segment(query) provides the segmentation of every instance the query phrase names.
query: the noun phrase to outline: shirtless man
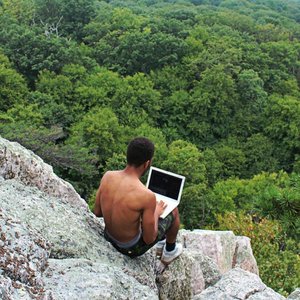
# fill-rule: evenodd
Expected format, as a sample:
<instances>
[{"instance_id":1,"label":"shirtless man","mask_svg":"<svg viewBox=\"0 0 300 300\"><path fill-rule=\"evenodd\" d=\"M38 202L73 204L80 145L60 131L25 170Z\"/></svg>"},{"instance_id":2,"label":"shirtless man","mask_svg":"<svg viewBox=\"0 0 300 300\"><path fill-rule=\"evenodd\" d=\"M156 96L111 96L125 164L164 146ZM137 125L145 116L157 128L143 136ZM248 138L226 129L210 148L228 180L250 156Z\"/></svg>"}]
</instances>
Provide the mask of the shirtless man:
<instances>
[{"instance_id":1,"label":"shirtless man","mask_svg":"<svg viewBox=\"0 0 300 300\"><path fill-rule=\"evenodd\" d=\"M165 205L163 201L157 202L155 194L144 186L139 178L150 168L154 152L154 146L152 142L145 138L136 138L129 143L127 150L127 165L124 170L116 171L109 171L104 174L97 192L94 212L97 217L104 217L105 227L105 231L104 236L118 251L132 258L143 254L156 244L157 255L161 257L161 261L165 264L169 263L179 256L182 252L182 245L175 242L180 223L178 209L174 209L165 219L159 218L165 209Z\"/></svg>"}]
</instances>

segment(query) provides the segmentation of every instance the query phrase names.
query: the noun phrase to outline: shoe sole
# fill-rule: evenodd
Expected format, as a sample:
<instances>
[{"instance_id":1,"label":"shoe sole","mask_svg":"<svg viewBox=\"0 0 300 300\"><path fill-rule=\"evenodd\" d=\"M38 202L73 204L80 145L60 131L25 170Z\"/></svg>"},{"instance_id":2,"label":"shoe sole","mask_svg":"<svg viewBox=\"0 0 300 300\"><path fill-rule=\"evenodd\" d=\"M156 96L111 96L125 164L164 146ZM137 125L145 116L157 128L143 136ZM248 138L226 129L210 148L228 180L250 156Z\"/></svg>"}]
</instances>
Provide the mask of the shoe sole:
<instances>
[{"instance_id":1,"label":"shoe sole","mask_svg":"<svg viewBox=\"0 0 300 300\"><path fill-rule=\"evenodd\" d=\"M161 260L162 263L167 266L171 263L175 261L175 260L179 258L179 256L183 253L181 252L177 257L168 262L167 262L163 260Z\"/></svg>"}]
</instances>

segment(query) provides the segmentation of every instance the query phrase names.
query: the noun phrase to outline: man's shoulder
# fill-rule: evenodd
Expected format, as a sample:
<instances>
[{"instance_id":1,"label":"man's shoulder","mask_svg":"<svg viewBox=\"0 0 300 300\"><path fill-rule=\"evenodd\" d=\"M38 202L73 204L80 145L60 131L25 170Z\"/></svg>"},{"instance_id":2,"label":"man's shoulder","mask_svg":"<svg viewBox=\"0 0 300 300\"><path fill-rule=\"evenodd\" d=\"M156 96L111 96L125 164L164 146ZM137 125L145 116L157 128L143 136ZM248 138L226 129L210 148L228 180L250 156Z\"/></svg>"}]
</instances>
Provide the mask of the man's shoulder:
<instances>
[{"instance_id":1,"label":"man's shoulder","mask_svg":"<svg viewBox=\"0 0 300 300\"><path fill-rule=\"evenodd\" d=\"M109 182L113 181L116 176L114 173L116 171L108 171L104 173L100 181L100 189L102 189L107 186Z\"/></svg>"},{"instance_id":2,"label":"man's shoulder","mask_svg":"<svg viewBox=\"0 0 300 300\"><path fill-rule=\"evenodd\" d=\"M120 173L120 171L116 170L108 170L110 171L106 171L103 176L103 177L106 176L112 176Z\"/></svg>"},{"instance_id":3,"label":"man's shoulder","mask_svg":"<svg viewBox=\"0 0 300 300\"><path fill-rule=\"evenodd\" d=\"M104 180L108 178L112 178L118 176L120 172L121 171L106 171L103 176L102 179L103 180L104 178Z\"/></svg>"},{"instance_id":4,"label":"man's shoulder","mask_svg":"<svg viewBox=\"0 0 300 300\"><path fill-rule=\"evenodd\" d=\"M152 191L148 189L144 186L142 186L141 188L140 186L139 193L140 197L144 203L144 204L148 205L147 204L155 203L156 200L155 195Z\"/></svg>"}]
</instances>

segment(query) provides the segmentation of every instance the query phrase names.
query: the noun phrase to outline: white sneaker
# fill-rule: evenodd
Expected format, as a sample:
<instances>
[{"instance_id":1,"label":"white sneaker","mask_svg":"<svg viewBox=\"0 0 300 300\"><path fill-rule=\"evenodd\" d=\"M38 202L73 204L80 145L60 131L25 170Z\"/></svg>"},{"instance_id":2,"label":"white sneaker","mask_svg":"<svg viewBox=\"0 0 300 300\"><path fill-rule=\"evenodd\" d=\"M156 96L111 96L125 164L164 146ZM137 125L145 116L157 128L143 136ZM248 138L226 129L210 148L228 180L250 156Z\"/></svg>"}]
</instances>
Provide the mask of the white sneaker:
<instances>
[{"instance_id":1,"label":"white sneaker","mask_svg":"<svg viewBox=\"0 0 300 300\"><path fill-rule=\"evenodd\" d=\"M171 251L166 251L166 245L163 249L162 257L161 258L161 262L165 264L166 265L170 264L173 261L177 258L179 257L179 256L183 251L183 249L182 244L178 243L176 243L175 249Z\"/></svg>"},{"instance_id":2,"label":"white sneaker","mask_svg":"<svg viewBox=\"0 0 300 300\"><path fill-rule=\"evenodd\" d=\"M156 254L157 258L160 258L162 254L164 246L166 242L166 239L165 239L161 241L158 241L156 244Z\"/></svg>"}]
</instances>

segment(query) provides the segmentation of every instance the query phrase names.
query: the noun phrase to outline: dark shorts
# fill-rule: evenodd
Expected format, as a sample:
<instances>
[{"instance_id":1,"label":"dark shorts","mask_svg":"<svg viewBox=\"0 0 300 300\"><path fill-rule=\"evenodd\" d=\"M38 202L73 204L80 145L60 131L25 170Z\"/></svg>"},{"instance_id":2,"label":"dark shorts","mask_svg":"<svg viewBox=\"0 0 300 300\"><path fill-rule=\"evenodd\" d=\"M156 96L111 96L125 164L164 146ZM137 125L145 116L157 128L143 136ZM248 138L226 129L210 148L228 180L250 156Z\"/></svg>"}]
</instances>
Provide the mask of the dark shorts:
<instances>
[{"instance_id":1,"label":"dark shorts","mask_svg":"<svg viewBox=\"0 0 300 300\"><path fill-rule=\"evenodd\" d=\"M157 237L153 243L149 244L149 245L145 243L142 236L140 238L136 244L129 248L124 249L115 244L115 243L107 234L105 230L104 233L104 237L120 252L132 258L142 255L155 245L158 241L165 239L166 232L167 232L173 223L175 219L173 213L170 213L166 218L162 219L160 217L158 224L158 233Z\"/></svg>"}]
</instances>

